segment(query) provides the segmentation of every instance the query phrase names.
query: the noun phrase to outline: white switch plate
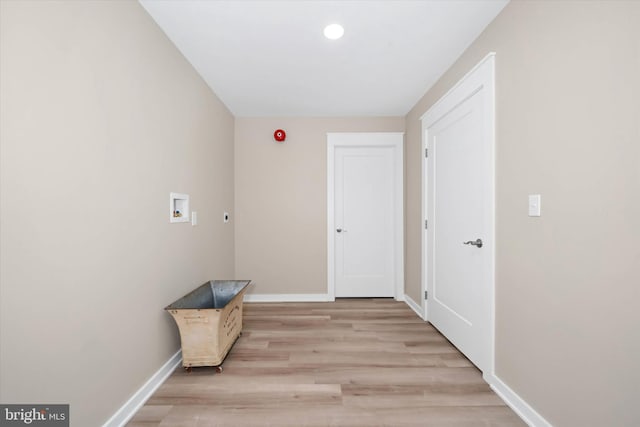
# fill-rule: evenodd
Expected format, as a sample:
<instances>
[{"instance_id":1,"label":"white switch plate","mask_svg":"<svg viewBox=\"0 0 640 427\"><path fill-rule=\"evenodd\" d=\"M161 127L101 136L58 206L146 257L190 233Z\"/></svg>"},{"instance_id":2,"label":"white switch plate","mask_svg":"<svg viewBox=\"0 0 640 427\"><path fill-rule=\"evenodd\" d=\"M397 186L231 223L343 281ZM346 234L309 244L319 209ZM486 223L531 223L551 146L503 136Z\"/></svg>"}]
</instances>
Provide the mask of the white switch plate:
<instances>
[{"instance_id":1,"label":"white switch plate","mask_svg":"<svg viewBox=\"0 0 640 427\"><path fill-rule=\"evenodd\" d=\"M229 221L229 213L225 212L224 213L223 218L223 222L226 223L230 222Z\"/></svg>"},{"instance_id":2,"label":"white switch plate","mask_svg":"<svg viewBox=\"0 0 640 427\"><path fill-rule=\"evenodd\" d=\"M196 211L192 211L191 214L191 218L192 226L194 226L198 225L197 214L197 212Z\"/></svg>"},{"instance_id":3,"label":"white switch plate","mask_svg":"<svg viewBox=\"0 0 640 427\"><path fill-rule=\"evenodd\" d=\"M541 195L537 194L533 195L529 195L528 198L528 215L531 217L540 217L541 215Z\"/></svg>"}]
</instances>

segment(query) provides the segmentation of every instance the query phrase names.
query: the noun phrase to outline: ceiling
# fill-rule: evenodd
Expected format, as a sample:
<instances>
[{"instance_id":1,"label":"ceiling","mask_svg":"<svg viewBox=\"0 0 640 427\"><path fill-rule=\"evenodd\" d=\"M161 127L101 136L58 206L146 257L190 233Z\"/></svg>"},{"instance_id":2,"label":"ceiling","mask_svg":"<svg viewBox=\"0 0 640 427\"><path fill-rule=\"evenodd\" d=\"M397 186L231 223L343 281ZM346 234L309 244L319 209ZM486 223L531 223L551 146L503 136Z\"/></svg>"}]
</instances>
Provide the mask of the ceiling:
<instances>
[{"instance_id":1,"label":"ceiling","mask_svg":"<svg viewBox=\"0 0 640 427\"><path fill-rule=\"evenodd\" d=\"M139 0L142 5L235 116L239 117L278 116L404 116L506 5L509 0L376 0L333 1L289 0L281 1L259 0ZM346 30L340 40L327 40L323 34L324 27L331 23L340 23Z\"/></svg>"}]
</instances>

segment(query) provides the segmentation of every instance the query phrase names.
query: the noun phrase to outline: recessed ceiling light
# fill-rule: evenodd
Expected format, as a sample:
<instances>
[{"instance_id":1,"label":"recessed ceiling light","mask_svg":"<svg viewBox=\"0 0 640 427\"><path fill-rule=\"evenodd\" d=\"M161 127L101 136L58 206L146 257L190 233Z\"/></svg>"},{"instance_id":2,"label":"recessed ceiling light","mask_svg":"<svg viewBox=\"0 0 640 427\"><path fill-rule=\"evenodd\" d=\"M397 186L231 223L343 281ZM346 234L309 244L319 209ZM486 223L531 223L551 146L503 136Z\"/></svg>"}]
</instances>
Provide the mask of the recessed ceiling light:
<instances>
[{"instance_id":1,"label":"recessed ceiling light","mask_svg":"<svg viewBox=\"0 0 640 427\"><path fill-rule=\"evenodd\" d=\"M326 26L324 30L324 34L327 38L332 40L336 40L342 37L344 33L344 29L341 25L337 24L331 24L327 26Z\"/></svg>"}]
</instances>

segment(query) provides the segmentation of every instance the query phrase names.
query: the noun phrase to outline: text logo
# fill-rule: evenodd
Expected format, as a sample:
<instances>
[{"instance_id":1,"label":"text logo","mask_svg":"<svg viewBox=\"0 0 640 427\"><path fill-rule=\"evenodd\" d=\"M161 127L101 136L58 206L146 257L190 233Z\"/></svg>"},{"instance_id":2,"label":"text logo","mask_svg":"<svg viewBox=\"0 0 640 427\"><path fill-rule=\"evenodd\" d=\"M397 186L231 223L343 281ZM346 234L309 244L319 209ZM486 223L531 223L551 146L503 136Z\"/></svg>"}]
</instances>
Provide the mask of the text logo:
<instances>
[{"instance_id":1,"label":"text logo","mask_svg":"<svg viewBox=\"0 0 640 427\"><path fill-rule=\"evenodd\" d=\"M69 427L69 404L0 404L0 427L21 426L54 427Z\"/></svg>"}]
</instances>

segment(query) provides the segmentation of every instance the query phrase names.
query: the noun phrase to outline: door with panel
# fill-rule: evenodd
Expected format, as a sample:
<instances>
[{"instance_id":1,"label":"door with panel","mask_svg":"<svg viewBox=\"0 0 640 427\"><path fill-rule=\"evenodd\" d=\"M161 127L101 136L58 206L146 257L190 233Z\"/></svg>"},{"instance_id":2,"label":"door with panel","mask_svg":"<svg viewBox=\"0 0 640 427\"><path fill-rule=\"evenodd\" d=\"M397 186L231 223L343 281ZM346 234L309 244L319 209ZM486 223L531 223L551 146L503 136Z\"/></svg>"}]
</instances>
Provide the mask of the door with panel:
<instances>
[{"instance_id":1,"label":"door with panel","mask_svg":"<svg viewBox=\"0 0 640 427\"><path fill-rule=\"evenodd\" d=\"M332 156L333 167L332 200L333 210L330 214L333 227L329 229L330 236L329 240L333 247L333 273L335 297L396 297L397 273L397 232L398 228L397 205L399 198L397 194L397 169L398 145L394 143L384 144L384 137L397 141L401 134L365 134L333 134L335 138Z\"/></svg>"},{"instance_id":2,"label":"door with panel","mask_svg":"<svg viewBox=\"0 0 640 427\"><path fill-rule=\"evenodd\" d=\"M493 171L493 96L491 75L493 67L492 61L476 69L437 104L435 109L426 115L425 139L429 155L427 159L428 227L427 234L427 283L428 293L427 306L428 320L437 328L477 366L484 371L492 367L493 347L493 270L494 266Z\"/></svg>"}]
</instances>

